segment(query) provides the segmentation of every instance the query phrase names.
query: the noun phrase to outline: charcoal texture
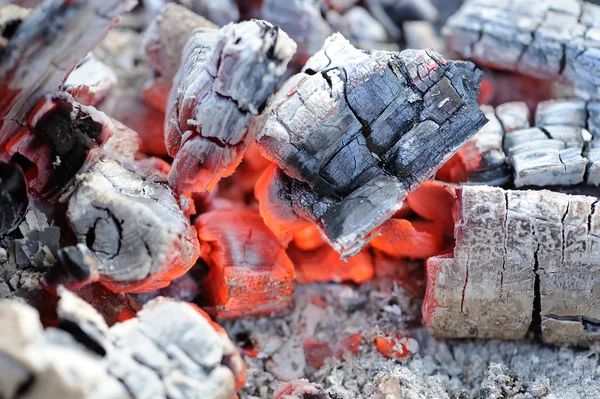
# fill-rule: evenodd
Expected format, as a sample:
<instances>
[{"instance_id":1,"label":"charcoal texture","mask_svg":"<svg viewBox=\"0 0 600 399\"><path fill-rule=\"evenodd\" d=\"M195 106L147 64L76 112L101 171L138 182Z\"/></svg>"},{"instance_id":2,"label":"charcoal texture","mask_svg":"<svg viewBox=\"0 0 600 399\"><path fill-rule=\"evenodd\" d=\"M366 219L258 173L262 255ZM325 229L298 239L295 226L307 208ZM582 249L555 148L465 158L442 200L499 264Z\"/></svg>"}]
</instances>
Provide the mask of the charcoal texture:
<instances>
[{"instance_id":1,"label":"charcoal texture","mask_svg":"<svg viewBox=\"0 0 600 399\"><path fill-rule=\"evenodd\" d=\"M22 170L18 166L4 163L0 163L0 237L13 231L21 221L25 215L28 203L27 186Z\"/></svg>"},{"instance_id":2,"label":"charcoal texture","mask_svg":"<svg viewBox=\"0 0 600 399\"><path fill-rule=\"evenodd\" d=\"M108 328L103 318L88 304L66 290L62 290L58 310L59 322L57 327L43 330L36 311L29 306L11 301L0 301L0 320L5 327L0 334L0 394L7 399L22 397L35 398L180 398L228 398L234 396L239 380L243 381L244 365L235 347L225 334L215 329L208 318L188 304L162 298L151 301L134 318Z\"/></svg>"},{"instance_id":3,"label":"charcoal texture","mask_svg":"<svg viewBox=\"0 0 600 399\"><path fill-rule=\"evenodd\" d=\"M355 254L367 243L366 238L396 211L405 195L434 174L444 161L458 150L487 121L475 102L481 73L472 63L449 62L433 51L408 50L400 53L373 51L367 53L356 49L337 33L328 39L323 49L308 61L303 72L290 78L273 98L256 125L258 143L264 155L276 163L291 178L300 183L295 185L304 215L317 224L332 246L344 256Z\"/></svg>"},{"instance_id":4,"label":"charcoal texture","mask_svg":"<svg viewBox=\"0 0 600 399\"><path fill-rule=\"evenodd\" d=\"M93 1L80 1L48 0L19 24L6 48L0 55L0 78L2 85L3 100L0 104L0 115L2 122L0 129L0 144L5 144L25 121L34 106L42 96L57 89L69 73L88 52L93 46L97 44L116 21L119 14L133 4L125 0Z\"/></svg>"},{"instance_id":5,"label":"charcoal texture","mask_svg":"<svg viewBox=\"0 0 600 399\"><path fill-rule=\"evenodd\" d=\"M71 94L76 101L84 105L89 105L94 106L106 98L110 92L117 83L117 77L115 73L111 68L96 57L93 53L89 53L76 67L69 75L66 81L61 87L61 89Z\"/></svg>"},{"instance_id":6,"label":"charcoal texture","mask_svg":"<svg viewBox=\"0 0 600 399\"><path fill-rule=\"evenodd\" d=\"M280 28L263 21L254 20L226 26L219 30L201 29L190 38L184 51L182 62L170 94L165 130L167 148L170 155L175 157L169 177L169 183L178 190L185 192L199 192L208 190L223 177L230 175L239 163L247 146L252 138L247 129L252 117L262 111L270 95L274 92L279 80L295 50L295 45Z\"/></svg>"},{"instance_id":7,"label":"charcoal texture","mask_svg":"<svg viewBox=\"0 0 600 399\"><path fill-rule=\"evenodd\" d=\"M518 72L538 78L550 80L561 80L573 86L578 94L586 98L598 98L600 94L600 44L598 40L600 32L600 6L578 0L541 1L519 0L470 0L465 3L458 12L447 21L443 32L449 48L464 57L489 66Z\"/></svg>"},{"instance_id":8,"label":"charcoal texture","mask_svg":"<svg viewBox=\"0 0 600 399\"><path fill-rule=\"evenodd\" d=\"M460 214L455 233L457 242L453 254L430 258L428 262L428 287L423 309L425 323L435 336L450 338L478 338L523 339L530 327L541 329L542 339L548 343L586 346L599 341L598 322L600 315L595 303L599 295L597 281L599 272L599 218L596 197L570 195L546 191L513 191L490 187L464 186L460 198ZM541 326L535 326L535 320L541 320Z\"/></svg>"}]
</instances>

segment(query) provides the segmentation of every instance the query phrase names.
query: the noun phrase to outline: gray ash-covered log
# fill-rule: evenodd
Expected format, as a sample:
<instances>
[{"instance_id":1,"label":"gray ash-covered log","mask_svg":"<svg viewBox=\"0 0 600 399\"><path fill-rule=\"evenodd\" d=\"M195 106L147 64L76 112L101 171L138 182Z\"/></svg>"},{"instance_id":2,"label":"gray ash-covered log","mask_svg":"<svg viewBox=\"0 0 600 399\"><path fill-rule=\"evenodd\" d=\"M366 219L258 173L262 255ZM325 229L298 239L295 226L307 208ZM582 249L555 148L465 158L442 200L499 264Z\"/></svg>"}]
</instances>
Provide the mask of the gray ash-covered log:
<instances>
[{"instance_id":1,"label":"gray ash-covered log","mask_svg":"<svg viewBox=\"0 0 600 399\"><path fill-rule=\"evenodd\" d=\"M259 146L266 157L277 163L287 176L287 195L283 200L296 199L297 214L315 223L332 246L344 257L357 253L367 242L369 235L398 210L404 196L434 174L436 170L485 124L486 118L477 106L477 94L481 73L472 63L448 62L435 52L410 50L399 53L374 51L364 52L356 49L337 33L327 40L323 49L308 61L303 72L290 78L273 98L255 126Z\"/></svg>"},{"instance_id":2,"label":"gray ash-covered log","mask_svg":"<svg viewBox=\"0 0 600 399\"><path fill-rule=\"evenodd\" d=\"M0 130L0 145L5 145L25 122L31 111L41 97L58 89L68 74L77 64L103 37L116 21L120 13L135 4L125 0L93 1L80 1L48 0L19 23L15 31L11 34L5 49L0 55L0 79L2 83L0 90L3 98L0 104L0 116L2 123Z\"/></svg>"},{"instance_id":3,"label":"gray ash-covered log","mask_svg":"<svg viewBox=\"0 0 600 399\"><path fill-rule=\"evenodd\" d=\"M427 265L428 286L423 308L425 323L435 336L450 338L478 338L523 339L530 328L539 329L544 342L560 345L566 344L587 346L599 341L600 312L595 304L600 294L597 282L600 275L600 217L597 198L564 194L547 191L514 191L482 186L464 186L459 197L459 214L455 229L456 245L453 254L430 258Z\"/></svg>"},{"instance_id":4,"label":"gray ash-covered log","mask_svg":"<svg viewBox=\"0 0 600 399\"><path fill-rule=\"evenodd\" d=\"M295 44L283 31L267 22L258 20L253 20L235 24L227 25L219 30L201 29L190 38L184 51L182 62L171 91L167 111L165 130L167 150L174 159L168 182L176 189L185 193L206 191L212 187L223 177L230 176L241 161L244 152L253 137L247 130L252 118L263 110L267 100L275 90L279 81L296 48Z\"/></svg>"},{"instance_id":5,"label":"gray ash-covered log","mask_svg":"<svg viewBox=\"0 0 600 399\"><path fill-rule=\"evenodd\" d=\"M573 86L578 94L586 98L600 98L600 35L600 6L578 0L557 1L525 0L508 1L488 0L471 0L466 2L457 13L448 19L443 32L449 48L464 57L492 67L518 72L538 78L550 80L561 80Z\"/></svg>"},{"instance_id":6,"label":"gray ash-covered log","mask_svg":"<svg viewBox=\"0 0 600 399\"><path fill-rule=\"evenodd\" d=\"M237 349L222 329L211 322L207 315L192 305L163 298L158 298L146 304L136 317L109 328L100 314L89 305L66 290L62 290L58 308L58 327L43 330L36 310L24 304L12 301L0 301L0 322L4 327L0 333L0 396L7 399L26 397L31 398L172 398L176 397L231 398L245 381L245 367Z\"/></svg>"}]
</instances>

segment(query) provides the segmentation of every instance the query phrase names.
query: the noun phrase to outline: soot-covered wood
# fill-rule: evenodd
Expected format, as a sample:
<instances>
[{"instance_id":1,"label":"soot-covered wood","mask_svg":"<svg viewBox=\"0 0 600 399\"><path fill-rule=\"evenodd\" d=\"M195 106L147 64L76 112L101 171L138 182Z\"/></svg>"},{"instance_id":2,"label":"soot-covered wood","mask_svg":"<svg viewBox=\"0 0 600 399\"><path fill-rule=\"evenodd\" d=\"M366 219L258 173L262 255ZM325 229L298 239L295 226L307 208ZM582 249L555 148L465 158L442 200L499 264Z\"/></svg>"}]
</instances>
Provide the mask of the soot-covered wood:
<instances>
[{"instance_id":1,"label":"soot-covered wood","mask_svg":"<svg viewBox=\"0 0 600 399\"><path fill-rule=\"evenodd\" d=\"M295 50L295 45L282 30L264 21L253 20L235 24L227 25L219 30L201 29L191 37L185 48L180 68L174 81L169 100L165 130L167 150L174 159L169 179L170 185L183 192L199 192L208 190L222 178L232 174L239 163L247 146L252 138L247 129L252 117L262 111L269 96L273 93Z\"/></svg>"},{"instance_id":2,"label":"soot-covered wood","mask_svg":"<svg viewBox=\"0 0 600 399\"><path fill-rule=\"evenodd\" d=\"M487 120L476 104L481 72L470 63L449 62L433 51L408 50L400 53L377 51L365 52L355 49L340 34L329 37L322 50L310 59L302 72L289 79L272 99L256 125L258 143L265 156L278 164L286 175L281 184L287 187L287 198L295 197L296 213L316 223L331 245L344 256L355 254L366 244L368 236L396 211L405 195L434 174L444 161L458 150Z\"/></svg>"}]
</instances>

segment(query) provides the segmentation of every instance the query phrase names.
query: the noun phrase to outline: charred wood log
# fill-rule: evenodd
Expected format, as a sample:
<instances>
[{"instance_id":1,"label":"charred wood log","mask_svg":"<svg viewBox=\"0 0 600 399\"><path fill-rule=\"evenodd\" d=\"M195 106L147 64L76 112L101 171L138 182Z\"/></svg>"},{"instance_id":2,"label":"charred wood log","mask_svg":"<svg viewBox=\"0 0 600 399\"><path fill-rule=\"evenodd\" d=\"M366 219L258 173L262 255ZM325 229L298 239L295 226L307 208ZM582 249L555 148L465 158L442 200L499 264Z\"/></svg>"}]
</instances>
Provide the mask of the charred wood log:
<instances>
[{"instance_id":1,"label":"charred wood log","mask_svg":"<svg viewBox=\"0 0 600 399\"><path fill-rule=\"evenodd\" d=\"M168 285L172 279L180 276L192 267L199 255L199 247L195 231L184 214L186 200L177 196L166 184L166 175L159 170L152 170L153 164L148 164L150 169L144 170L144 165L130 165L127 169L118 162L109 160L98 161L87 173L80 175L78 186L69 200L67 219L79 242L88 246L98 259L97 269L100 282L115 292L141 292L154 290Z\"/></svg>"},{"instance_id":2,"label":"charred wood log","mask_svg":"<svg viewBox=\"0 0 600 399\"><path fill-rule=\"evenodd\" d=\"M427 265L428 285L423 311L426 324L434 335L441 337L522 339L530 328L540 329L543 341L553 344L588 345L598 341L598 307L594 305L599 293L596 282L599 271L599 222L597 198L564 194L547 191L505 191L500 188L465 186L459 198L459 212L456 228L456 246L453 254L430 258Z\"/></svg>"},{"instance_id":3,"label":"charred wood log","mask_svg":"<svg viewBox=\"0 0 600 399\"><path fill-rule=\"evenodd\" d=\"M278 164L287 176L277 183L287 194L277 202L291 202L297 214L317 224L327 241L344 257L357 253L367 242L368 236L395 213L405 195L434 174L444 161L458 150L487 120L476 104L478 84L482 74L472 64L448 62L434 52L412 50L396 53L372 51L368 53L355 49L340 35L333 35L326 43L323 49L309 60L303 72L292 77L271 100L256 126L258 143L265 156Z\"/></svg>"},{"instance_id":4,"label":"charred wood log","mask_svg":"<svg viewBox=\"0 0 600 399\"><path fill-rule=\"evenodd\" d=\"M0 115L2 122L0 129L0 145L5 145L25 122L31 111L43 95L57 90L69 73L86 54L97 44L116 21L119 14L133 4L123 0L97 1L78 1L48 0L19 24L8 45L0 55L0 78L2 85L3 100L0 104Z\"/></svg>"},{"instance_id":5,"label":"charred wood log","mask_svg":"<svg viewBox=\"0 0 600 399\"><path fill-rule=\"evenodd\" d=\"M448 46L464 57L496 68L515 71L538 78L552 80L561 80L574 86L579 95L589 98L598 98L600 94L600 77L597 66L599 61L597 36L600 23L600 6L577 0L558 2L534 1L518 1L472 0L465 3L459 11L447 21L444 32Z\"/></svg>"},{"instance_id":6,"label":"charred wood log","mask_svg":"<svg viewBox=\"0 0 600 399\"><path fill-rule=\"evenodd\" d=\"M166 120L166 144L170 155L175 157L168 182L176 189L185 193L205 191L214 186L220 179L233 173L252 137L247 130L253 116L261 112L277 84L295 50L295 45L282 30L264 21L254 20L226 26L218 31L205 29L196 32L187 43L180 68L171 91Z\"/></svg>"},{"instance_id":7,"label":"charred wood log","mask_svg":"<svg viewBox=\"0 0 600 399\"><path fill-rule=\"evenodd\" d=\"M58 397L107 398L148 398L186 397L221 398L232 397L245 381L245 367L239 353L224 331L213 323L202 311L188 304L160 298L148 303L134 318L108 328L103 318L89 305L71 293L62 290L58 310L59 320L57 328L42 329L36 310L26 305L8 301L0 302L0 319L5 328L0 333L0 394L7 399L20 397L24 394L31 398Z\"/></svg>"}]
</instances>

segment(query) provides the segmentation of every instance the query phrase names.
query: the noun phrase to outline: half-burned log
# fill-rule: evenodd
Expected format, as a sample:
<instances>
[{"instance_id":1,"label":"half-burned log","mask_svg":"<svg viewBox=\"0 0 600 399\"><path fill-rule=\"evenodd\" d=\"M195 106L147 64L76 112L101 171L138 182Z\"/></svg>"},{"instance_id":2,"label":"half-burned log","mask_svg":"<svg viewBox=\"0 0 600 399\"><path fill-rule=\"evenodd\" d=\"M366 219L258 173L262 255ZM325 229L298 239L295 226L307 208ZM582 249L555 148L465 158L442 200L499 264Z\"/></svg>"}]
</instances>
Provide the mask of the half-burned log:
<instances>
[{"instance_id":1,"label":"half-burned log","mask_svg":"<svg viewBox=\"0 0 600 399\"><path fill-rule=\"evenodd\" d=\"M84 105L89 105L94 106L106 98L117 82L116 74L105 64L91 53L85 57L69 75L66 81L61 87L61 89L72 95L76 101Z\"/></svg>"},{"instance_id":2,"label":"half-burned log","mask_svg":"<svg viewBox=\"0 0 600 399\"><path fill-rule=\"evenodd\" d=\"M297 214L316 223L330 244L343 256L355 254L366 244L368 236L395 213L405 195L434 174L444 161L458 150L487 120L476 104L480 72L470 63L448 62L435 52L411 50L398 53L372 51L367 53L354 48L341 35L337 34L328 39L323 49L309 60L303 72L290 78L272 100L257 124L257 138L264 155L278 164L291 180L282 179L280 183L289 194L277 201L292 201Z\"/></svg>"},{"instance_id":3,"label":"half-burned log","mask_svg":"<svg viewBox=\"0 0 600 399\"><path fill-rule=\"evenodd\" d=\"M595 303L600 294L597 282L600 274L599 241L600 225L596 198L563 194L546 191L505 191L499 188L467 186L462 189L459 217L456 227L456 246L453 254L428 259L428 285L423 310L425 322L434 335L441 337L464 337L518 339L523 338L535 319L541 319L541 333L544 341L553 344L588 345L599 340L598 329L599 311Z\"/></svg>"},{"instance_id":4,"label":"half-burned log","mask_svg":"<svg viewBox=\"0 0 600 399\"><path fill-rule=\"evenodd\" d=\"M597 66L600 61L598 36L600 23L600 6L577 0L559 2L537 1L521 1L471 0L466 2L458 12L448 20L444 30L444 34L449 47L464 57L492 67L514 71L535 77L550 80L561 80L574 86L581 96L596 98L600 97L600 75Z\"/></svg>"},{"instance_id":5,"label":"half-burned log","mask_svg":"<svg viewBox=\"0 0 600 399\"><path fill-rule=\"evenodd\" d=\"M319 51L328 36L332 34L332 30L321 14L321 2L318 0L292 0L288 1L268 0L263 0L262 7L262 17L266 20L274 24L285 28L286 33L297 43L298 47L294 63L300 66L304 64L309 57Z\"/></svg>"},{"instance_id":6,"label":"half-burned log","mask_svg":"<svg viewBox=\"0 0 600 399\"><path fill-rule=\"evenodd\" d=\"M43 330L36 311L31 307L11 301L0 301L0 320L5 328L0 333L0 396L9 399L21 397L38 398L56 397L105 398L161 398L182 397L225 398L232 397L245 381L245 367L237 350L221 328L213 324L205 313L190 305L161 298L147 304L137 317L115 325L109 329L102 317L89 305L63 289L58 309L59 320L58 327Z\"/></svg>"},{"instance_id":7,"label":"half-burned log","mask_svg":"<svg viewBox=\"0 0 600 399\"><path fill-rule=\"evenodd\" d=\"M77 64L103 37L114 24L119 14L133 4L124 0L105 0L84 1L48 0L20 23L11 38L8 46L0 55L0 75L2 98L0 105L0 116L2 123L0 130L0 145L4 145L25 122L34 106L43 95L58 89L68 74Z\"/></svg>"},{"instance_id":8,"label":"half-burned log","mask_svg":"<svg viewBox=\"0 0 600 399\"><path fill-rule=\"evenodd\" d=\"M21 221L25 215L28 203L27 188L26 181L21 168L15 165L0 163L0 237L13 231Z\"/></svg>"},{"instance_id":9,"label":"half-burned log","mask_svg":"<svg viewBox=\"0 0 600 399\"><path fill-rule=\"evenodd\" d=\"M175 157L168 182L176 189L185 193L208 190L223 177L231 175L239 163L248 144L252 138L247 129L252 117L262 111L268 98L274 91L295 49L295 45L284 32L264 21L254 20L226 26L218 31L204 29L196 32L188 42L184 51L183 60L170 95L165 129L167 149L170 155Z\"/></svg>"},{"instance_id":10,"label":"half-burned log","mask_svg":"<svg viewBox=\"0 0 600 399\"><path fill-rule=\"evenodd\" d=\"M156 16L145 31L142 44L147 58L154 70L155 75L151 81L147 83L145 91L145 99L158 109L164 112L167 106L168 96L172 86L173 80L179 68L186 43L193 34L194 30L200 28L217 28L217 26L201 16L176 3L167 3Z\"/></svg>"},{"instance_id":11,"label":"half-burned log","mask_svg":"<svg viewBox=\"0 0 600 399\"><path fill-rule=\"evenodd\" d=\"M168 285L171 280L180 276L192 267L199 255L199 247L195 231L184 214L179 198L166 185L166 175L158 170L144 169L142 164L137 171L133 168L126 169L117 162L105 160L94 165L89 172L81 176L79 184L69 201L67 219L79 242L87 245L98 259L99 281L116 292L141 292L154 290Z\"/></svg>"},{"instance_id":12,"label":"half-burned log","mask_svg":"<svg viewBox=\"0 0 600 399\"><path fill-rule=\"evenodd\" d=\"M5 144L6 153L0 155L7 160L11 157L20 156L31 161L22 164L30 189L49 198L55 197L71 184L76 174L84 170L97 159L104 144L113 130L113 125L108 117L94 108L79 104L67 93L57 92L42 97L27 119L25 124Z\"/></svg>"},{"instance_id":13,"label":"half-burned log","mask_svg":"<svg viewBox=\"0 0 600 399\"><path fill-rule=\"evenodd\" d=\"M204 284L203 297L217 317L223 319L281 314L289 310L293 304L292 299L294 288L294 267L284 248L264 223L259 213L253 210L212 211L200 215L195 224L201 244L203 259L209 264L209 272Z\"/></svg>"}]
</instances>

